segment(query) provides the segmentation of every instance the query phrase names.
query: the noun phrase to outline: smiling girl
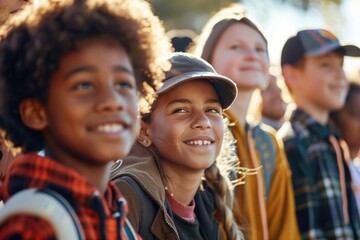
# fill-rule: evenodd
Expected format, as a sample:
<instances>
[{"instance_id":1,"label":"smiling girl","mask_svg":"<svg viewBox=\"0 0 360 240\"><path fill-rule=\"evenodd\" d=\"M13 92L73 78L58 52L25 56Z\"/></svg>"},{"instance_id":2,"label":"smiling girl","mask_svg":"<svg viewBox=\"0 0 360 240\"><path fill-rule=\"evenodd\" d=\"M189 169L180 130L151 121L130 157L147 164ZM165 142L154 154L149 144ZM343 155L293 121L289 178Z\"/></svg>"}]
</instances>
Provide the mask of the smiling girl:
<instances>
[{"instance_id":1,"label":"smiling girl","mask_svg":"<svg viewBox=\"0 0 360 240\"><path fill-rule=\"evenodd\" d=\"M128 189L124 193L130 204L131 214L129 218L135 228L144 239L242 239L242 234L234 222L231 210L232 204L232 195L230 183L226 171L219 170L219 155L223 143L225 149L227 142L224 143L224 127L223 110L228 108L236 97L237 91L235 84L227 78L217 74L208 63L189 54L181 53L175 53L165 60L165 64L170 65L165 71L165 78L163 86L157 91L158 97L152 107L151 112L142 116L141 130L138 140L129 156L124 159L124 163L112 173L117 186L122 189ZM154 211L153 218L148 216L150 211ZM141 231L143 224L147 226L146 231ZM141 207L153 207L153 209L145 209ZM135 181L127 181L128 177ZM151 202L144 206L143 202Z\"/></svg>"}]
</instances>

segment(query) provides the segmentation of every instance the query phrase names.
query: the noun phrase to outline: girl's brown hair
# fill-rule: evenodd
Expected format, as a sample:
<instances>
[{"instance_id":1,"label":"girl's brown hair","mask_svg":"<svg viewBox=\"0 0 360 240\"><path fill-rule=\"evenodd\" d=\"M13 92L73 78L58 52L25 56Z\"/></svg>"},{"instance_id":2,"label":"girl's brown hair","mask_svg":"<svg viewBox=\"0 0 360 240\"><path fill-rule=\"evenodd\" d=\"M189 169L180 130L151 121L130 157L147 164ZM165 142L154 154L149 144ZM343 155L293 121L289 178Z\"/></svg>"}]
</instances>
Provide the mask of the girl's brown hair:
<instances>
[{"instance_id":1,"label":"girl's brown hair","mask_svg":"<svg viewBox=\"0 0 360 240\"><path fill-rule=\"evenodd\" d=\"M208 21L204 27L201 33L196 40L195 46L193 49L194 53L210 63L212 63L212 55L218 41L227 28L236 23L241 23L246 25L250 27L259 33L264 40L267 47L267 41L265 37L262 32L252 19L250 19L248 15L247 17L245 8L240 4L236 3L222 9L212 16Z\"/></svg>"}]
</instances>

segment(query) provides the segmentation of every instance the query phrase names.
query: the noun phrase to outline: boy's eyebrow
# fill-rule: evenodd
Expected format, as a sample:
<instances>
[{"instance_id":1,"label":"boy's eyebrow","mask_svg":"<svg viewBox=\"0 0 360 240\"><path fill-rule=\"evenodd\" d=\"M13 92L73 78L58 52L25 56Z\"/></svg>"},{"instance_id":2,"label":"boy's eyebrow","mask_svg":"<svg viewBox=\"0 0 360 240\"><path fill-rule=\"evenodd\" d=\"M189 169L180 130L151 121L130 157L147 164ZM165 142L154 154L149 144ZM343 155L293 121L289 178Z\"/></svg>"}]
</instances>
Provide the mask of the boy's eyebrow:
<instances>
[{"instance_id":1,"label":"boy's eyebrow","mask_svg":"<svg viewBox=\"0 0 360 240\"><path fill-rule=\"evenodd\" d=\"M178 103L186 103L188 104L193 103L188 99L176 99L172 101L168 104L168 106ZM219 103L221 102L217 99L210 98L206 99L205 103Z\"/></svg>"},{"instance_id":2,"label":"boy's eyebrow","mask_svg":"<svg viewBox=\"0 0 360 240\"><path fill-rule=\"evenodd\" d=\"M70 77L75 74L79 73L80 72L92 72L96 71L96 68L92 66L81 66L74 68L69 71L65 74L64 79L66 79ZM124 72L130 75L134 75L133 71L127 67L119 65L117 65L113 67L113 70L117 72Z\"/></svg>"},{"instance_id":3,"label":"boy's eyebrow","mask_svg":"<svg viewBox=\"0 0 360 240\"><path fill-rule=\"evenodd\" d=\"M127 67L119 65L118 65L114 67L113 68L113 69L120 72L124 72L130 74L130 75L134 75L134 72L130 69Z\"/></svg>"}]
</instances>

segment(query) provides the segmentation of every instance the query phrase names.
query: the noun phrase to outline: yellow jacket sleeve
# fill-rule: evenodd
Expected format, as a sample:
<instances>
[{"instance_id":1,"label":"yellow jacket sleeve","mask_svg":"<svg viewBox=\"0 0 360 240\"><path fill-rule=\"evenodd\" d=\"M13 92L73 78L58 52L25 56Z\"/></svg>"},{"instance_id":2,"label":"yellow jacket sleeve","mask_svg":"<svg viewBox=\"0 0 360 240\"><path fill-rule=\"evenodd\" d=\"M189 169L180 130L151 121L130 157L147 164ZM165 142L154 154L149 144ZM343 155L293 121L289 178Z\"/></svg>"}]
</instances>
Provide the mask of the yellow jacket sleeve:
<instances>
[{"instance_id":1,"label":"yellow jacket sleeve","mask_svg":"<svg viewBox=\"0 0 360 240\"><path fill-rule=\"evenodd\" d=\"M300 236L297 223L295 208L295 203L291 175L291 171L288 165L282 142L277 140L275 136L275 131L262 127L262 130L269 134L274 144L275 159L271 183L268 195L268 199L265 198L265 191L264 172L265 166L257 172L261 176L250 175L245 178L245 184L236 187L236 202L234 210L234 214L237 221L245 235L245 239L256 240L299 240ZM249 151L249 143L247 139L245 128L229 114L229 118L232 123L231 130L237 141L237 151L241 167L253 169L261 165L259 149L255 149L257 161L251 161L251 157ZM266 209L262 212L262 206Z\"/></svg>"},{"instance_id":2,"label":"yellow jacket sleeve","mask_svg":"<svg viewBox=\"0 0 360 240\"><path fill-rule=\"evenodd\" d=\"M272 135L274 139L276 149L276 163L272 179L270 191L266 205L267 219L270 240L296 240L300 239L300 234L298 228L296 216L295 203L291 175L291 171L288 164L282 143L276 139L274 135Z\"/></svg>"}]
</instances>

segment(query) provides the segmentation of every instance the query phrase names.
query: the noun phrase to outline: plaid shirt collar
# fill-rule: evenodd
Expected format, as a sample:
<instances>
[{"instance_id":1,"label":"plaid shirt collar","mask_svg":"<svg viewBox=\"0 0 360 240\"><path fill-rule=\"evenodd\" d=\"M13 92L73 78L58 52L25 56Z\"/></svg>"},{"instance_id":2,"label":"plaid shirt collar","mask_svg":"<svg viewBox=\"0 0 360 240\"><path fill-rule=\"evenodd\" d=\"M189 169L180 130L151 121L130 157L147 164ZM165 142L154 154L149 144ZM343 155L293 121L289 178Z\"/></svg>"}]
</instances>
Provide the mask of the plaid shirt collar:
<instances>
[{"instance_id":1,"label":"plaid shirt collar","mask_svg":"<svg viewBox=\"0 0 360 240\"><path fill-rule=\"evenodd\" d=\"M340 134L338 130L336 130L335 126L330 122L325 125L320 124L320 123L307 113L304 111L300 109L295 109L297 110L294 110L290 118L290 122L292 122L293 127L295 131L295 132L299 133L305 130L308 130L312 135L316 135L324 139L328 139L329 136L332 135L336 137L338 139L340 138Z\"/></svg>"}]
</instances>

